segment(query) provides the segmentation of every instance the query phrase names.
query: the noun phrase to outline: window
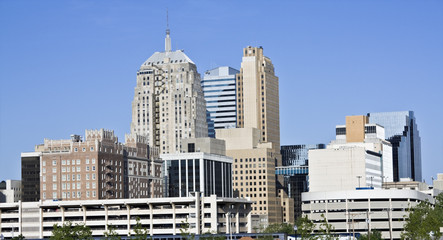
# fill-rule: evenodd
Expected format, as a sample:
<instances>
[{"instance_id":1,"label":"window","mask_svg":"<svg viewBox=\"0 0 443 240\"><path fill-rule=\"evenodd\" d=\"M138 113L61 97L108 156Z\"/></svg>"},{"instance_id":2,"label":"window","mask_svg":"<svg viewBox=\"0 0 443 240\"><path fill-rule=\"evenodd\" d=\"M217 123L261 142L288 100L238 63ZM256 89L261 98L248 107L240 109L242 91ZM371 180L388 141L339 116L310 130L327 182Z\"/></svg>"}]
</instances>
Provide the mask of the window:
<instances>
[{"instance_id":1,"label":"window","mask_svg":"<svg viewBox=\"0 0 443 240\"><path fill-rule=\"evenodd\" d=\"M78 150L78 148L74 148L74 152L77 152Z\"/></svg>"},{"instance_id":2,"label":"window","mask_svg":"<svg viewBox=\"0 0 443 240\"><path fill-rule=\"evenodd\" d=\"M42 171L44 173L46 173L46 168L43 168Z\"/></svg>"},{"instance_id":3,"label":"window","mask_svg":"<svg viewBox=\"0 0 443 240\"><path fill-rule=\"evenodd\" d=\"M62 172L66 172L66 167L62 167Z\"/></svg>"},{"instance_id":4,"label":"window","mask_svg":"<svg viewBox=\"0 0 443 240\"><path fill-rule=\"evenodd\" d=\"M95 171L95 166L92 166L92 171Z\"/></svg>"},{"instance_id":5,"label":"window","mask_svg":"<svg viewBox=\"0 0 443 240\"><path fill-rule=\"evenodd\" d=\"M89 180L90 178L89 179L90 175L88 174L86 174L86 180Z\"/></svg>"},{"instance_id":6,"label":"window","mask_svg":"<svg viewBox=\"0 0 443 240\"><path fill-rule=\"evenodd\" d=\"M55 166L57 162L55 161L57 160L53 160L52 165Z\"/></svg>"},{"instance_id":7,"label":"window","mask_svg":"<svg viewBox=\"0 0 443 240\"><path fill-rule=\"evenodd\" d=\"M96 187L96 183L94 181L92 184L92 188L95 189Z\"/></svg>"},{"instance_id":8,"label":"window","mask_svg":"<svg viewBox=\"0 0 443 240\"><path fill-rule=\"evenodd\" d=\"M42 187L44 192L46 189L46 184L42 184L44 185Z\"/></svg>"},{"instance_id":9,"label":"window","mask_svg":"<svg viewBox=\"0 0 443 240\"><path fill-rule=\"evenodd\" d=\"M72 165L75 165L75 160L72 160Z\"/></svg>"},{"instance_id":10,"label":"window","mask_svg":"<svg viewBox=\"0 0 443 240\"><path fill-rule=\"evenodd\" d=\"M95 197L96 197L96 191L92 191L92 196Z\"/></svg>"},{"instance_id":11,"label":"window","mask_svg":"<svg viewBox=\"0 0 443 240\"><path fill-rule=\"evenodd\" d=\"M56 168L54 167L53 166L52 172L55 173L57 172Z\"/></svg>"},{"instance_id":12,"label":"window","mask_svg":"<svg viewBox=\"0 0 443 240\"><path fill-rule=\"evenodd\" d=\"M90 187L90 183L88 181L86 184L86 189L89 189Z\"/></svg>"},{"instance_id":13,"label":"window","mask_svg":"<svg viewBox=\"0 0 443 240\"><path fill-rule=\"evenodd\" d=\"M57 181L57 176L55 175L52 176L52 181L55 182Z\"/></svg>"},{"instance_id":14,"label":"window","mask_svg":"<svg viewBox=\"0 0 443 240\"><path fill-rule=\"evenodd\" d=\"M57 184L55 182L53 185L53 189L51 190L57 190Z\"/></svg>"},{"instance_id":15,"label":"window","mask_svg":"<svg viewBox=\"0 0 443 240\"><path fill-rule=\"evenodd\" d=\"M42 181L45 182L46 182L46 176L42 176Z\"/></svg>"},{"instance_id":16,"label":"window","mask_svg":"<svg viewBox=\"0 0 443 240\"><path fill-rule=\"evenodd\" d=\"M57 199L57 192L53 192L53 199Z\"/></svg>"},{"instance_id":17,"label":"window","mask_svg":"<svg viewBox=\"0 0 443 240\"><path fill-rule=\"evenodd\" d=\"M82 151L85 152L86 150L86 148L82 148Z\"/></svg>"},{"instance_id":18,"label":"window","mask_svg":"<svg viewBox=\"0 0 443 240\"><path fill-rule=\"evenodd\" d=\"M46 166L46 161L43 161L42 164L44 166Z\"/></svg>"},{"instance_id":19,"label":"window","mask_svg":"<svg viewBox=\"0 0 443 240\"><path fill-rule=\"evenodd\" d=\"M77 183L77 190L80 190L81 188L81 183Z\"/></svg>"},{"instance_id":20,"label":"window","mask_svg":"<svg viewBox=\"0 0 443 240\"><path fill-rule=\"evenodd\" d=\"M62 181L66 181L66 175L64 173L62 176ZM68 174L68 176L69 176L69 175Z\"/></svg>"},{"instance_id":21,"label":"window","mask_svg":"<svg viewBox=\"0 0 443 240\"><path fill-rule=\"evenodd\" d=\"M77 159L77 164L78 166L81 162L81 160L79 159Z\"/></svg>"},{"instance_id":22,"label":"window","mask_svg":"<svg viewBox=\"0 0 443 240\"><path fill-rule=\"evenodd\" d=\"M80 166L77 166L77 172L81 172L81 170Z\"/></svg>"},{"instance_id":23,"label":"window","mask_svg":"<svg viewBox=\"0 0 443 240\"><path fill-rule=\"evenodd\" d=\"M86 164L89 164L90 162L89 158L86 159Z\"/></svg>"},{"instance_id":24,"label":"window","mask_svg":"<svg viewBox=\"0 0 443 240\"><path fill-rule=\"evenodd\" d=\"M95 164L95 159L93 157L92 162L92 164Z\"/></svg>"},{"instance_id":25,"label":"window","mask_svg":"<svg viewBox=\"0 0 443 240\"><path fill-rule=\"evenodd\" d=\"M77 180L80 181L81 179L81 175L79 174L77 174Z\"/></svg>"}]
</instances>

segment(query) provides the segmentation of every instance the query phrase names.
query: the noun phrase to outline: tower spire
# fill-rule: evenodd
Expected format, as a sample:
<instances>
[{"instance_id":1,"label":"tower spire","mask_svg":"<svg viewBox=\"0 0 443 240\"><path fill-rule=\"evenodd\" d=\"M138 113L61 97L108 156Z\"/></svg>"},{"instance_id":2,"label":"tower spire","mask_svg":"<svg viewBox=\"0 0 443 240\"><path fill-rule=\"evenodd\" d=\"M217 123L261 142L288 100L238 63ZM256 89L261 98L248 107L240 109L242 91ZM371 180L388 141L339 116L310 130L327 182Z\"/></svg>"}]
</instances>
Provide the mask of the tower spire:
<instances>
[{"instance_id":1,"label":"tower spire","mask_svg":"<svg viewBox=\"0 0 443 240\"><path fill-rule=\"evenodd\" d=\"M166 17L167 27L166 31L165 46L165 52L170 52L171 50L171 43L170 34L169 23L168 14L168 10L167 8Z\"/></svg>"}]
</instances>

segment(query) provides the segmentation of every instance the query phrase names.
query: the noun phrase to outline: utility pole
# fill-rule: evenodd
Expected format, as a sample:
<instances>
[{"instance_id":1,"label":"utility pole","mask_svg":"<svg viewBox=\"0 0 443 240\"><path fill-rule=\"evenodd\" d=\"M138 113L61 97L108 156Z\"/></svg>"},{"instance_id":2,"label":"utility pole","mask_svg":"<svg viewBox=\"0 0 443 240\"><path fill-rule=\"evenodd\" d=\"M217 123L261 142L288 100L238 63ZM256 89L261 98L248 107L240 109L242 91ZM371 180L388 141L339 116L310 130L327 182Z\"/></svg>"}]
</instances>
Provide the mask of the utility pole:
<instances>
[{"instance_id":1,"label":"utility pole","mask_svg":"<svg viewBox=\"0 0 443 240\"><path fill-rule=\"evenodd\" d=\"M361 187L360 184L360 179L363 177L361 176L356 176L358 179L359 185L359 189Z\"/></svg>"},{"instance_id":2,"label":"utility pole","mask_svg":"<svg viewBox=\"0 0 443 240\"><path fill-rule=\"evenodd\" d=\"M369 209L367 212L367 222L368 236L368 240L372 239L371 238L370 222L369 217Z\"/></svg>"}]
</instances>

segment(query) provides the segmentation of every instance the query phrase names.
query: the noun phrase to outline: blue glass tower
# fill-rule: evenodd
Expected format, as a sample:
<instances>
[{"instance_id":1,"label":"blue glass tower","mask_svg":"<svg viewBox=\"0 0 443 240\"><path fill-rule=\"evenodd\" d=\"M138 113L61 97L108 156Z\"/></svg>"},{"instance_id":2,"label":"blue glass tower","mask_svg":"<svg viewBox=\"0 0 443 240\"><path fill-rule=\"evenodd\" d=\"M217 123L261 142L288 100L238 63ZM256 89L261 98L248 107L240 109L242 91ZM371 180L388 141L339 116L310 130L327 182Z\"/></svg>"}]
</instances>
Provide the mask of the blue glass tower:
<instances>
[{"instance_id":1,"label":"blue glass tower","mask_svg":"<svg viewBox=\"0 0 443 240\"><path fill-rule=\"evenodd\" d=\"M225 66L223 67L219 67L205 72L202 82L203 91L206 102L208 129L208 136L215 137L215 129L230 128L235 128L237 120L236 95L236 75L239 71L230 67Z\"/></svg>"},{"instance_id":2,"label":"blue glass tower","mask_svg":"<svg viewBox=\"0 0 443 240\"><path fill-rule=\"evenodd\" d=\"M369 121L371 123L379 124L385 128L385 139L392 144L393 154L393 171L394 181L398 181L402 178L410 178L416 181L422 181L421 145L421 141L415 118L413 111L402 111L398 112L368 113Z\"/></svg>"}]
</instances>

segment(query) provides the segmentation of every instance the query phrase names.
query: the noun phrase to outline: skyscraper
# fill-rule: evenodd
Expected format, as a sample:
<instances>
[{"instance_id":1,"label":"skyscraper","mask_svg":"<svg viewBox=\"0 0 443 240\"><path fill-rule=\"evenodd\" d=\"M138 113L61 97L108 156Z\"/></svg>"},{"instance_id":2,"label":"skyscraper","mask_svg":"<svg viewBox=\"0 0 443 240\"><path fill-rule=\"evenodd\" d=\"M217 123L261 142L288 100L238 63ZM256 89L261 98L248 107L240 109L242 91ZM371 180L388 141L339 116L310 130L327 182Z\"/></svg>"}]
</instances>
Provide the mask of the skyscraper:
<instances>
[{"instance_id":1,"label":"skyscraper","mask_svg":"<svg viewBox=\"0 0 443 240\"><path fill-rule=\"evenodd\" d=\"M280 136L279 113L279 101L278 78L274 72L274 67L270 59L263 55L263 47L253 47L249 46L243 49L243 57L240 72L237 76L237 82L238 94L237 103L238 107L237 112L237 126L241 128L245 127L258 128L261 132L260 140L263 142L272 142L276 151L280 151Z\"/></svg>"},{"instance_id":2,"label":"skyscraper","mask_svg":"<svg viewBox=\"0 0 443 240\"><path fill-rule=\"evenodd\" d=\"M208 135L206 119L206 109L204 97L201 86L200 75L195 64L182 50L171 51L171 42L169 29L166 30L165 49L163 52L156 52L143 63L137 73L137 84L135 88L134 97L132 104L132 114L131 133L135 133L147 137L149 146L159 147L161 153L172 153L179 152L181 145L180 143L182 138L206 137Z\"/></svg>"},{"instance_id":3,"label":"skyscraper","mask_svg":"<svg viewBox=\"0 0 443 240\"><path fill-rule=\"evenodd\" d=\"M253 207L253 214L258 215L260 219L260 224L265 226L270 223L287 222L293 222L293 204L284 192L276 188L277 184L281 185L284 180L282 176L276 177L275 166L281 166L279 120L278 78L274 74L274 68L270 59L264 56L262 47L249 47L243 48L243 56L240 72L237 76L237 129L216 129L216 137L226 141L226 154L234 159L233 166L233 173L234 193L242 197L250 197L254 202Z\"/></svg>"},{"instance_id":4,"label":"skyscraper","mask_svg":"<svg viewBox=\"0 0 443 240\"><path fill-rule=\"evenodd\" d=\"M213 122L214 125L212 129L208 129L210 137L214 137L215 133L214 129L229 128L235 128L237 120L236 107L236 75L240 72L232 67L223 66L205 72L202 83L203 90L206 102L206 106L208 113L208 122Z\"/></svg>"},{"instance_id":5,"label":"skyscraper","mask_svg":"<svg viewBox=\"0 0 443 240\"><path fill-rule=\"evenodd\" d=\"M401 111L399 112L390 112L368 113L369 121L371 123L379 124L385 128L385 136L387 141L391 142L393 150L393 159L394 181L398 181L402 178L410 178L416 181L422 181L421 145L421 140L417 126L416 120L413 111Z\"/></svg>"}]
</instances>

